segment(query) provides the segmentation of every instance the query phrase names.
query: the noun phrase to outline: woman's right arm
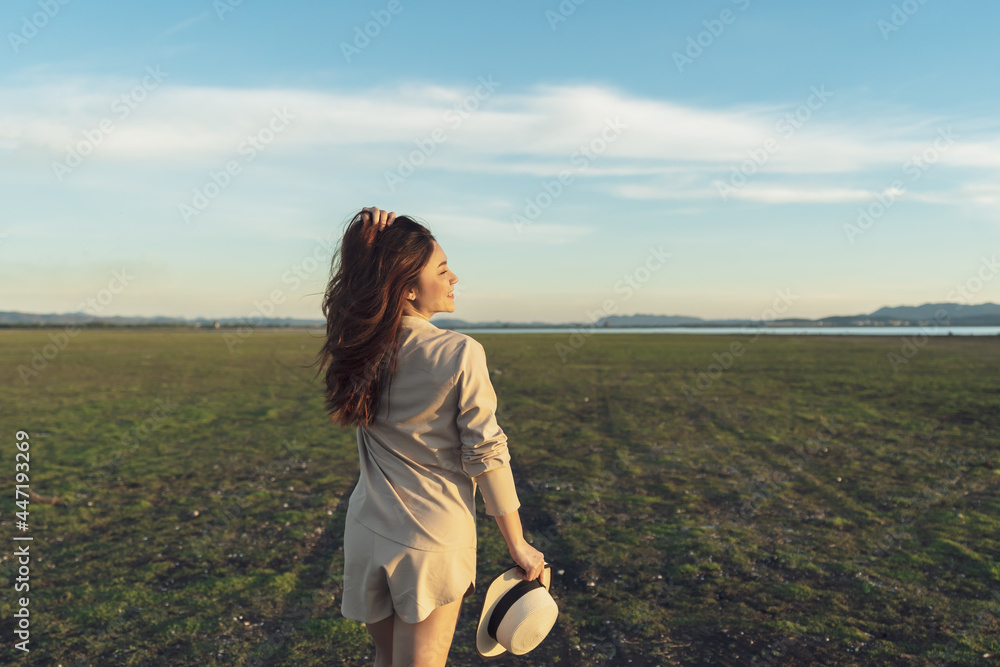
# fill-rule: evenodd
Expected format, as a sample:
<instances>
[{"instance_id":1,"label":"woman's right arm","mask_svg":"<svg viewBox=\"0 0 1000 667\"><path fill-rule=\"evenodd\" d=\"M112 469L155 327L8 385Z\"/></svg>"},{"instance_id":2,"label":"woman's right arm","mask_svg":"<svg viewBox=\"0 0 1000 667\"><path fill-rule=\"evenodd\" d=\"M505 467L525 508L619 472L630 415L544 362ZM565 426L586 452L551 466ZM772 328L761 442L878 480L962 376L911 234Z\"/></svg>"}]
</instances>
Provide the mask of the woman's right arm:
<instances>
[{"instance_id":1,"label":"woman's right arm","mask_svg":"<svg viewBox=\"0 0 1000 667\"><path fill-rule=\"evenodd\" d=\"M520 504L514 485L506 436L496 421L497 398L490 379L483 346L473 339L469 339L462 351L457 423L461 436L461 453L463 469L477 481L483 496L487 514L495 516L512 558L522 571L518 574L527 582L542 577L544 566L543 554L532 547L524 538L518 511Z\"/></svg>"},{"instance_id":2,"label":"woman's right arm","mask_svg":"<svg viewBox=\"0 0 1000 667\"><path fill-rule=\"evenodd\" d=\"M518 572L525 581L530 581L541 577L544 567L544 555L528 543L524 538L518 509L507 514L495 516L495 519L506 542L512 559L518 564L523 572Z\"/></svg>"},{"instance_id":3,"label":"woman's right arm","mask_svg":"<svg viewBox=\"0 0 1000 667\"><path fill-rule=\"evenodd\" d=\"M516 493L510 463L506 466L490 470L476 477L477 482L485 503L487 514L495 517L500 530L508 546L509 553L515 562L523 570L522 579L529 581L537 578L541 575L544 565L544 555L526 542L524 537L518 510L520 503Z\"/></svg>"}]
</instances>

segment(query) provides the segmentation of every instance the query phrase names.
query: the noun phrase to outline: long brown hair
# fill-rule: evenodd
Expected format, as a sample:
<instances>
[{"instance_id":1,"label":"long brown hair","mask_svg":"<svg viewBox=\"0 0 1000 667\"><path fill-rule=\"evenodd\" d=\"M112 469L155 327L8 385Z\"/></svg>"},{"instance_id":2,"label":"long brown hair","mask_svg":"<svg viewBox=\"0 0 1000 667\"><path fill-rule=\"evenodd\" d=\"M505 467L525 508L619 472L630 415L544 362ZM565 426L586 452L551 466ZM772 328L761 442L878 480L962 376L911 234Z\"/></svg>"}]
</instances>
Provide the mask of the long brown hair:
<instances>
[{"instance_id":1,"label":"long brown hair","mask_svg":"<svg viewBox=\"0 0 1000 667\"><path fill-rule=\"evenodd\" d=\"M388 386L395 371L401 320L406 291L418 284L420 273L432 256L435 239L426 227L407 216L397 216L392 224L378 231L370 221L370 215L362 211L355 215L347 226L342 240L333 257L331 272L322 307L326 322L326 341L317 355L318 375L325 368L325 407L332 421L342 426L370 425L376 416L383 387Z\"/></svg>"}]
</instances>

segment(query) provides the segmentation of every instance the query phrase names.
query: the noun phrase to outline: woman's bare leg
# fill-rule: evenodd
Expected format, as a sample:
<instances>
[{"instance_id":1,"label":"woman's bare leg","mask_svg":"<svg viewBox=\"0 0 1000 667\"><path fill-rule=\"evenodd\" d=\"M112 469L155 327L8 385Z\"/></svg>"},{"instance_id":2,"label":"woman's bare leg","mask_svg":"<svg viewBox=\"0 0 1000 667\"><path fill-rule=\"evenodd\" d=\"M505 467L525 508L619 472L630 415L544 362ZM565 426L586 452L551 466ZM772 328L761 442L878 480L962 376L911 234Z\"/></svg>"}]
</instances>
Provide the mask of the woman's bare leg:
<instances>
[{"instance_id":1,"label":"woman's bare leg","mask_svg":"<svg viewBox=\"0 0 1000 667\"><path fill-rule=\"evenodd\" d=\"M423 621L414 624L406 623L396 616L393 632L393 667L444 667L453 639L463 597L453 602L437 608Z\"/></svg>"},{"instance_id":2,"label":"woman's bare leg","mask_svg":"<svg viewBox=\"0 0 1000 667\"><path fill-rule=\"evenodd\" d=\"M376 646L376 651L374 667L392 667L393 663L393 638L394 624L396 616L394 612L387 618L372 624L366 624L366 627L372 636Z\"/></svg>"}]
</instances>

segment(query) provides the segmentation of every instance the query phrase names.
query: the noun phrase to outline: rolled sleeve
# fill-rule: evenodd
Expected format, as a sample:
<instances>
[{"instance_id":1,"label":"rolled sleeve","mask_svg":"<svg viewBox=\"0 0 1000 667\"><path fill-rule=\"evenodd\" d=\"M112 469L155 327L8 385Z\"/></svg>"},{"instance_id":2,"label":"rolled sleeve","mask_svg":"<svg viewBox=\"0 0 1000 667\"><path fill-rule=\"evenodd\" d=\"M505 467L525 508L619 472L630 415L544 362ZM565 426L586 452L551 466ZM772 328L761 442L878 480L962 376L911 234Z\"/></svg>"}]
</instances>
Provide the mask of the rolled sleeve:
<instances>
[{"instance_id":1,"label":"rolled sleeve","mask_svg":"<svg viewBox=\"0 0 1000 667\"><path fill-rule=\"evenodd\" d=\"M490 516L502 516L517 510L520 506L511 469L509 465L502 468L494 469L476 477L484 502L486 514Z\"/></svg>"},{"instance_id":2,"label":"rolled sleeve","mask_svg":"<svg viewBox=\"0 0 1000 667\"><path fill-rule=\"evenodd\" d=\"M461 456L463 469L471 477L477 477L485 472L509 466L510 460L506 435L497 423L496 416L497 399L489 377L484 348L479 342L469 338L462 350L460 368L457 379L458 397L457 424L461 441Z\"/></svg>"}]
</instances>

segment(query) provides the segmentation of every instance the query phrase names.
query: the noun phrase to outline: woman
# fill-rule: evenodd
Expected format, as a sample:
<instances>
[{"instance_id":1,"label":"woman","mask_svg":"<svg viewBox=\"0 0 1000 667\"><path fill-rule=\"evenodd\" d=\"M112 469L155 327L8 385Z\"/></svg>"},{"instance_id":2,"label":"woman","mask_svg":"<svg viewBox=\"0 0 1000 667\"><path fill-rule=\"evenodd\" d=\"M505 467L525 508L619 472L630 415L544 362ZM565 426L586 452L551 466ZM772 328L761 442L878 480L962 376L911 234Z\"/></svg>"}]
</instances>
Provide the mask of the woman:
<instances>
[{"instance_id":1,"label":"woman","mask_svg":"<svg viewBox=\"0 0 1000 667\"><path fill-rule=\"evenodd\" d=\"M344 536L344 589L341 610L345 617L365 623L376 644L375 666L445 665L463 599L474 593L476 566L475 492L480 487L487 514L494 517L524 581L541 578L545 558L523 538L506 436L495 420L496 401L482 345L467 335L437 327L429 321L434 312L455 312L453 286L457 281L439 244L425 226L408 217L370 207L358 212L347 226L322 307L327 320L327 339L320 353L320 371L326 365L327 410L336 424L356 427L361 476L349 500Z\"/></svg>"}]
</instances>

